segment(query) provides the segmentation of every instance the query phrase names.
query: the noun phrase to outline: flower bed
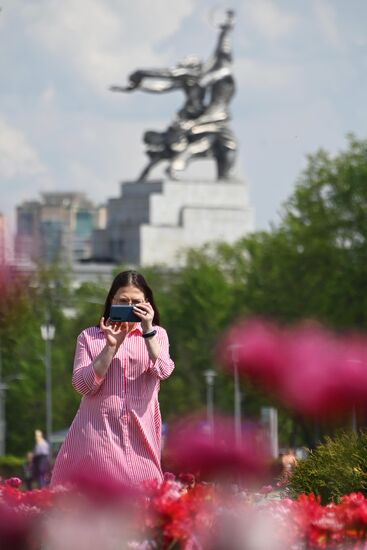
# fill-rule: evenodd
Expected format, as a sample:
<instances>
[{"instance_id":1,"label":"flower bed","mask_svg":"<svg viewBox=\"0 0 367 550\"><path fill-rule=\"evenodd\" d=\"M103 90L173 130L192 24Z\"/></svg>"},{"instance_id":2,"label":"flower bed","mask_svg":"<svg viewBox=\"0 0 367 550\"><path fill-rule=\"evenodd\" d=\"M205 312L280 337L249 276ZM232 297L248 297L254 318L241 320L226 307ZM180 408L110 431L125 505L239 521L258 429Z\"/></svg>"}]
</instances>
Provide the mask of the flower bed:
<instances>
[{"instance_id":1,"label":"flower bed","mask_svg":"<svg viewBox=\"0 0 367 550\"><path fill-rule=\"evenodd\" d=\"M296 499L282 498L275 492L248 493L237 491L233 487L198 483L188 474L178 480L169 475L162 484L148 482L140 491L107 485L104 491L101 486L90 485L79 491L62 489L52 491L45 489L26 492L19 489L20 480L13 478L0 484L0 546L2 550L98 550L132 549L137 550L169 549L200 550L253 550L298 550L328 548L367 548L367 500L360 492L344 496L339 503L322 506L313 495L303 495Z\"/></svg>"}]
</instances>

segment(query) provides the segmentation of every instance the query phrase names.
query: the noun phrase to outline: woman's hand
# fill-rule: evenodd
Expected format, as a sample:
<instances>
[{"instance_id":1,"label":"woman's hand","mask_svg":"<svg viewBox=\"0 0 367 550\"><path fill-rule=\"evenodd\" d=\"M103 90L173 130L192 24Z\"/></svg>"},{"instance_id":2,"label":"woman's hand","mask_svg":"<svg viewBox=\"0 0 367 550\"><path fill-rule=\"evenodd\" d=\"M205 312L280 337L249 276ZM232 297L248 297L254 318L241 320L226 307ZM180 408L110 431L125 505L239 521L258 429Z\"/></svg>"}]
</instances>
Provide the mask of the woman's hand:
<instances>
[{"instance_id":1,"label":"woman's hand","mask_svg":"<svg viewBox=\"0 0 367 550\"><path fill-rule=\"evenodd\" d=\"M141 320L141 325L143 333L150 332L153 328L154 311L153 308L149 302L144 302L134 306L134 312Z\"/></svg>"},{"instance_id":2,"label":"woman's hand","mask_svg":"<svg viewBox=\"0 0 367 550\"><path fill-rule=\"evenodd\" d=\"M118 348L124 340L129 330L129 323L119 322L114 323L108 320L107 320L106 324L103 316L100 321L100 329L104 332L107 342L108 346Z\"/></svg>"}]
</instances>

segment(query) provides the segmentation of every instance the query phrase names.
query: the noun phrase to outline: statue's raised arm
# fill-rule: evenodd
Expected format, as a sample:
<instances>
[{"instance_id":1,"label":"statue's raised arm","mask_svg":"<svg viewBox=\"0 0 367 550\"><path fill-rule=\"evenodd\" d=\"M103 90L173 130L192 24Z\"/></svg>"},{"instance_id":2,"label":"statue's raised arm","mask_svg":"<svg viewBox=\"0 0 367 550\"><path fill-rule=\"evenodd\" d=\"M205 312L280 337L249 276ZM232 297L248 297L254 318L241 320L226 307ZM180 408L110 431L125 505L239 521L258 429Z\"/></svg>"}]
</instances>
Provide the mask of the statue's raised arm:
<instances>
[{"instance_id":1,"label":"statue's raised arm","mask_svg":"<svg viewBox=\"0 0 367 550\"><path fill-rule=\"evenodd\" d=\"M220 31L218 38L217 44L212 55L204 66L203 71L204 75L213 75L214 71L225 66L230 66L233 61L233 56L231 40L230 36L233 30L235 22L235 14L233 10L228 10L226 13L226 18L224 22L219 25Z\"/></svg>"}]
</instances>

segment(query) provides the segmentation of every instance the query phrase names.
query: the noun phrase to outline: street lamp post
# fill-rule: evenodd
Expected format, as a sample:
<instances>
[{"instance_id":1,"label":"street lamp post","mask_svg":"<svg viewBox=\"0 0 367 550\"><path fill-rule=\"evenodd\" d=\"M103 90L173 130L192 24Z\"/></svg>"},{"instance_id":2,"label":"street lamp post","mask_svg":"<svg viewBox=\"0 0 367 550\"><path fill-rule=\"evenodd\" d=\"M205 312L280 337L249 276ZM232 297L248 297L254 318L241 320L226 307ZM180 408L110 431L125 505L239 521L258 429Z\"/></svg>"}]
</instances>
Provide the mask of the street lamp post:
<instances>
[{"instance_id":1,"label":"street lamp post","mask_svg":"<svg viewBox=\"0 0 367 550\"><path fill-rule=\"evenodd\" d=\"M241 347L237 344L234 344L228 347L230 349L233 367L234 381L234 422L235 440L238 446L241 442L242 437L241 426L241 396L239 379L237 350Z\"/></svg>"},{"instance_id":2,"label":"street lamp post","mask_svg":"<svg viewBox=\"0 0 367 550\"><path fill-rule=\"evenodd\" d=\"M211 436L214 437L214 380L217 373L213 370L209 369L203 372L205 377L207 388L207 419L210 432Z\"/></svg>"},{"instance_id":3,"label":"street lamp post","mask_svg":"<svg viewBox=\"0 0 367 550\"><path fill-rule=\"evenodd\" d=\"M45 367L45 378L46 400L46 427L47 441L50 443L52 432L52 385L51 362L51 342L54 338L55 334L55 327L47 321L45 325L41 325L41 334L42 338L45 342L45 357L44 361Z\"/></svg>"}]
</instances>

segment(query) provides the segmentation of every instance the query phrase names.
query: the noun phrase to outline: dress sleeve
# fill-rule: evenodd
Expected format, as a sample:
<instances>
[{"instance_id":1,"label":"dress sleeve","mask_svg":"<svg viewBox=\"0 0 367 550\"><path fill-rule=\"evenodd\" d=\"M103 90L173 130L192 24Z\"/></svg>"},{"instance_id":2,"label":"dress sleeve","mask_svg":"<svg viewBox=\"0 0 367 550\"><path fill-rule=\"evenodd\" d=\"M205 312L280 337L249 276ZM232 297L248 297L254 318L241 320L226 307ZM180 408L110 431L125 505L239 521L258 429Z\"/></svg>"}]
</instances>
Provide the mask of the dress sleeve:
<instances>
[{"instance_id":1,"label":"dress sleeve","mask_svg":"<svg viewBox=\"0 0 367 550\"><path fill-rule=\"evenodd\" d=\"M159 327L157 330L157 338L159 342L160 346L160 351L158 356L155 361L150 360L147 372L156 376L162 380L168 378L172 372L174 368L174 363L170 357L169 352L169 342L168 337L166 332L163 328Z\"/></svg>"},{"instance_id":2,"label":"dress sleeve","mask_svg":"<svg viewBox=\"0 0 367 550\"><path fill-rule=\"evenodd\" d=\"M97 375L93 366L93 359L87 339L84 333L81 333L77 339L72 378L72 385L77 392L83 395L92 395L98 390L104 378Z\"/></svg>"}]
</instances>

